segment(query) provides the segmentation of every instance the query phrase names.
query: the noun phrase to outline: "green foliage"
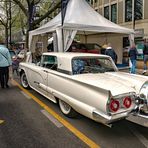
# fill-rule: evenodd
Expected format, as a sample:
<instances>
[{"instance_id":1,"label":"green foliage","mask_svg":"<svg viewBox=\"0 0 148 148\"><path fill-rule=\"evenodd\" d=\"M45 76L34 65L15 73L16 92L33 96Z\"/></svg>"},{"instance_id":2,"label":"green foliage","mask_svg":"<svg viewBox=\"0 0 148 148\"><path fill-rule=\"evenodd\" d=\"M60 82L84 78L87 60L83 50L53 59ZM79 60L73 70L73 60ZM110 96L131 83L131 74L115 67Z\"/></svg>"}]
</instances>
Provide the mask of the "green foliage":
<instances>
[{"instance_id":1,"label":"green foliage","mask_svg":"<svg viewBox=\"0 0 148 148\"><path fill-rule=\"evenodd\" d=\"M56 16L57 8L60 8L59 7L61 0L11 0L11 15L12 13L11 20L11 26L12 34L20 30L22 30L23 34L24 33L26 32L23 30L27 30L26 33L26 40L28 43L28 33L29 31L35 29L38 25L39 27L40 22L47 18L53 18L53 12ZM7 12L5 11L6 17L4 23L3 21L3 25L5 24L8 26L5 28L9 28L10 23L7 23L10 21L9 12ZM7 10L5 2L3 2L3 5L1 5L4 0L1 0L0 3L0 10L2 6L5 8L5 10ZM34 12L34 8L38 6L39 10L35 15ZM1 19L0 19L1 25L2 23ZM9 7L9 2L7 7Z\"/></svg>"}]
</instances>

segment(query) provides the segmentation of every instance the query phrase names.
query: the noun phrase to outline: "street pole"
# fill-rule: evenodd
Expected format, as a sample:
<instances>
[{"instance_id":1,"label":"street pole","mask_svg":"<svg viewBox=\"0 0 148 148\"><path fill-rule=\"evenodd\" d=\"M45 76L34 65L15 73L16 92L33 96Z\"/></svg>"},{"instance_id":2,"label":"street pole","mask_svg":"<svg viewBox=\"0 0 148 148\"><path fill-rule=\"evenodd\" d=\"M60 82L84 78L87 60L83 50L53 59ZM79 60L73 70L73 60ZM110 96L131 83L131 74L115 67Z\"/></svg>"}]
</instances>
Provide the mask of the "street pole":
<instances>
[{"instance_id":1,"label":"street pole","mask_svg":"<svg viewBox=\"0 0 148 148\"><path fill-rule=\"evenodd\" d=\"M135 0L132 0L132 27L135 32ZM130 45L134 44L135 42L135 38L133 34L131 37L131 41Z\"/></svg>"},{"instance_id":2,"label":"street pole","mask_svg":"<svg viewBox=\"0 0 148 148\"><path fill-rule=\"evenodd\" d=\"M8 17L9 13L8 15L8 9L7 0L6 2L6 14L7 18L6 22L5 33L6 45L8 48L8 27L9 29L8 24L9 22L8 21L9 15Z\"/></svg>"},{"instance_id":3,"label":"street pole","mask_svg":"<svg viewBox=\"0 0 148 148\"><path fill-rule=\"evenodd\" d=\"M11 45L11 17L12 19L11 10L11 0L9 0L9 30L10 28L9 32L10 30L9 35L10 35L9 42Z\"/></svg>"},{"instance_id":4,"label":"street pole","mask_svg":"<svg viewBox=\"0 0 148 148\"><path fill-rule=\"evenodd\" d=\"M134 31L135 29L135 0L132 0L132 24Z\"/></svg>"}]
</instances>

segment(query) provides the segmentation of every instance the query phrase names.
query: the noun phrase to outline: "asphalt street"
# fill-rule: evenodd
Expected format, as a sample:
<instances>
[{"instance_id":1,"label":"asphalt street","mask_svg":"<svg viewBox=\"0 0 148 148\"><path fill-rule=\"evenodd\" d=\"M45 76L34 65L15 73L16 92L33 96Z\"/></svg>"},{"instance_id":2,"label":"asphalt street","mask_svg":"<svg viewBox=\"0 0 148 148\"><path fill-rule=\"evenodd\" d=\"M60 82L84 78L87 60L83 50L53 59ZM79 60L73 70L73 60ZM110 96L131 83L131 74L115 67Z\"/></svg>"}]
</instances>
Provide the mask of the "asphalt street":
<instances>
[{"instance_id":1,"label":"asphalt street","mask_svg":"<svg viewBox=\"0 0 148 148\"><path fill-rule=\"evenodd\" d=\"M110 128L99 123L93 121L85 117L80 115L76 119L71 119L64 116L61 112L57 104L53 103L39 94L33 90L25 91L18 85L12 82L9 89L0 89L0 148L53 148L77 148L90 147L113 148L148 148L148 119L139 118L132 116L125 120L115 123L112 128ZM17 76L13 77L19 84L19 80Z\"/></svg>"},{"instance_id":2,"label":"asphalt street","mask_svg":"<svg viewBox=\"0 0 148 148\"><path fill-rule=\"evenodd\" d=\"M0 118L1 122L0 127L0 148L63 148L68 147L72 148L79 147L85 148L88 147L88 146L73 134L66 128L64 126L58 127L45 116L44 113L46 113L38 104L28 97L24 95L20 89L17 86L11 85L9 89L0 89Z\"/></svg>"}]
</instances>

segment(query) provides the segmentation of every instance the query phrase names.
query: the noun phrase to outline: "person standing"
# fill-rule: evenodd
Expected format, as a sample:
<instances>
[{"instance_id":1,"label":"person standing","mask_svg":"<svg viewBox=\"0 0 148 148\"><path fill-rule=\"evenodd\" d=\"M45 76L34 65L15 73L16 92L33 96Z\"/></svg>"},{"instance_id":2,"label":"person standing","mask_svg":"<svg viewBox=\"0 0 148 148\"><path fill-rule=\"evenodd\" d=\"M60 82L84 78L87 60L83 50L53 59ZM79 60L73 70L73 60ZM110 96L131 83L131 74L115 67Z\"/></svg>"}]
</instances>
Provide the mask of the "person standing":
<instances>
[{"instance_id":1,"label":"person standing","mask_svg":"<svg viewBox=\"0 0 148 148\"><path fill-rule=\"evenodd\" d=\"M11 57L9 51L0 40L0 80L1 88L5 88L3 87L9 88L8 82L9 78L12 78L12 62ZM11 72L9 75L9 71Z\"/></svg>"},{"instance_id":2,"label":"person standing","mask_svg":"<svg viewBox=\"0 0 148 148\"><path fill-rule=\"evenodd\" d=\"M147 68L148 56L148 41L147 43L145 39L144 44L143 52L144 64L144 69L143 74L146 73Z\"/></svg>"},{"instance_id":3,"label":"person standing","mask_svg":"<svg viewBox=\"0 0 148 148\"><path fill-rule=\"evenodd\" d=\"M117 55L114 50L111 46L110 42L109 44L108 42L108 46L105 51L105 55L107 55L111 57L115 63L116 65L117 63Z\"/></svg>"},{"instance_id":4,"label":"person standing","mask_svg":"<svg viewBox=\"0 0 148 148\"><path fill-rule=\"evenodd\" d=\"M131 73L135 74L136 72L136 62L138 53L136 47L134 43L129 50L129 56L131 64L130 73Z\"/></svg>"}]
</instances>

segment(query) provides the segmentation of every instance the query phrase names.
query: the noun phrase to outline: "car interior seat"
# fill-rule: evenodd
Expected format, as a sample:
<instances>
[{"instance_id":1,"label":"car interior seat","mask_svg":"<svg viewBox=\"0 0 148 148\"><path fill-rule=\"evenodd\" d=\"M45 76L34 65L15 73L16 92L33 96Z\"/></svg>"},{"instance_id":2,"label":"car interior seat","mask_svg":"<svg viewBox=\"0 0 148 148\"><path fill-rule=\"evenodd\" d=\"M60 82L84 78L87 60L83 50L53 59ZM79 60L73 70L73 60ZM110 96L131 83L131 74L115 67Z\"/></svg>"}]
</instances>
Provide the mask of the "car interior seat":
<instances>
[{"instance_id":1,"label":"car interior seat","mask_svg":"<svg viewBox=\"0 0 148 148\"><path fill-rule=\"evenodd\" d=\"M74 59L73 62L73 66L72 64L73 68L73 73L76 74L81 74L83 72L85 64L83 60L78 59Z\"/></svg>"}]
</instances>

